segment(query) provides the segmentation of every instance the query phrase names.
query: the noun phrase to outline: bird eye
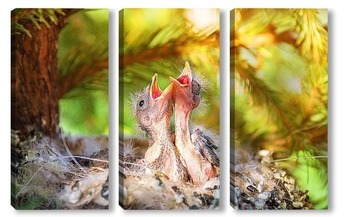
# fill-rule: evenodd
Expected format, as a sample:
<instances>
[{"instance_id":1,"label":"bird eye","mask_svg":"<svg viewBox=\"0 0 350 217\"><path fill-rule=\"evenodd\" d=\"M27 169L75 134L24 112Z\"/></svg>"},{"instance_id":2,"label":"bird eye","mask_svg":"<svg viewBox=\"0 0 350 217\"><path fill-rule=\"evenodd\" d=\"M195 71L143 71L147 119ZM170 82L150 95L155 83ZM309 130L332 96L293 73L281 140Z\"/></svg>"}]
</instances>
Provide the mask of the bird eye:
<instances>
[{"instance_id":1,"label":"bird eye","mask_svg":"<svg viewBox=\"0 0 350 217\"><path fill-rule=\"evenodd\" d=\"M199 95L200 93L201 87L199 83L197 81L193 80L192 83L192 93L195 95Z\"/></svg>"},{"instance_id":2,"label":"bird eye","mask_svg":"<svg viewBox=\"0 0 350 217\"><path fill-rule=\"evenodd\" d=\"M144 104L144 100L140 100L142 101L139 101L139 105L141 108Z\"/></svg>"},{"instance_id":3,"label":"bird eye","mask_svg":"<svg viewBox=\"0 0 350 217\"><path fill-rule=\"evenodd\" d=\"M140 111L146 110L148 107L148 100L147 96L143 96L139 98L136 105L137 106L137 110Z\"/></svg>"}]
</instances>

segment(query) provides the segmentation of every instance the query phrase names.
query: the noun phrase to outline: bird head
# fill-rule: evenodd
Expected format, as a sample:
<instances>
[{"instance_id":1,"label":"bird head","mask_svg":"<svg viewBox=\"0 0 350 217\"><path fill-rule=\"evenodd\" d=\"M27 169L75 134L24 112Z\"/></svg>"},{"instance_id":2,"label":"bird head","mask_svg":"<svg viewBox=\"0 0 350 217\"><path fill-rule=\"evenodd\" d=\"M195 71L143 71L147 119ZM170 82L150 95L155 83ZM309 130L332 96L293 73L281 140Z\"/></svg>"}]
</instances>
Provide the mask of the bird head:
<instances>
[{"instance_id":1,"label":"bird head","mask_svg":"<svg viewBox=\"0 0 350 217\"><path fill-rule=\"evenodd\" d=\"M190 111L197 107L199 104L200 100L200 96L201 86L193 77L191 69L189 64L186 60L185 66L182 72L178 78L176 79L172 77L170 77L170 79L173 85L173 97L175 104L180 105L180 106L183 110Z\"/></svg>"},{"instance_id":2,"label":"bird head","mask_svg":"<svg viewBox=\"0 0 350 217\"><path fill-rule=\"evenodd\" d=\"M156 73L152 78L151 83L146 87L144 91L140 93L134 103L136 119L141 129L147 132L148 134L155 130L157 126L161 123L162 120L166 122L166 124L170 124L170 119L173 111L172 106L172 85L169 85L163 92L160 88L158 82L158 76Z\"/></svg>"}]
</instances>

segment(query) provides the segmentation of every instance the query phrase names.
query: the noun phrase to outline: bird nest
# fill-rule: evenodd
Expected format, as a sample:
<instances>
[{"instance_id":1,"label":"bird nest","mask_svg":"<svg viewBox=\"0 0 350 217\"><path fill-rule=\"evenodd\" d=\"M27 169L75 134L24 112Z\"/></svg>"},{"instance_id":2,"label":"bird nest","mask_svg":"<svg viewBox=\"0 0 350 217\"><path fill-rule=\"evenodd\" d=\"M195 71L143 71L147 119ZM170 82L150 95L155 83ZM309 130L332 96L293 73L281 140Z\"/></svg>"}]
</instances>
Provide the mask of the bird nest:
<instances>
[{"instance_id":1,"label":"bird nest","mask_svg":"<svg viewBox=\"0 0 350 217\"><path fill-rule=\"evenodd\" d=\"M171 180L163 174L148 168L143 157L148 145L148 141L137 139L131 139L124 142L120 141L121 150L120 151L120 159L119 163L120 169L120 184L119 188L120 194L120 204L124 209L141 210L149 209L154 210L187 209L217 209L219 206L220 190L220 182L218 177L212 178L200 186L196 186L189 182L175 182Z\"/></svg>"},{"instance_id":2,"label":"bird nest","mask_svg":"<svg viewBox=\"0 0 350 217\"><path fill-rule=\"evenodd\" d=\"M101 150L89 156L76 156L69 150L68 137L64 137L60 140L42 136L38 133L30 138L23 138L19 132L12 131L11 135L12 155L12 178L11 182L12 186L12 205L18 209L104 209L108 208L108 150ZM101 146L96 138L86 138L90 146L94 141L96 146Z\"/></svg>"},{"instance_id":3,"label":"bird nest","mask_svg":"<svg viewBox=\"0 0 350 217\"><path fill-rule=\"evenodd\" d=\"M236 161L234 165L231 164L231 170L230 179L231 183L230 188L230 200L231 204L235 209L248 210L261 210L265 209L272 210L301 209L313 209L308 195L308 191L303 191L299 189L294 178L287 174L287 172L279 167L274 163L272 161L269 155L259 155L262 153L270 153L266 150L259 151L257 159L252 158L248 160L235 159ZM239 153L239 149L235 151Z\"/></svg>"}]
</instances>

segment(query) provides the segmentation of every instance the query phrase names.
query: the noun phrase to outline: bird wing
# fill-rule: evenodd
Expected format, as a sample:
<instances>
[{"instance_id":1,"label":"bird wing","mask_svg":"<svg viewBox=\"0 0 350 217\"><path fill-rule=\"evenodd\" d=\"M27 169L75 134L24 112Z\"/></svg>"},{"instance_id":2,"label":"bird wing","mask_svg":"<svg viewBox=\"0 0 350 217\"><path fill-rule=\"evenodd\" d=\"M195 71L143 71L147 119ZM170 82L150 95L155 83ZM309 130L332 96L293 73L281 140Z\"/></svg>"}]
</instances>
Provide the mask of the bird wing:
<instances>
[{"instance_id":1,"label":"bird wing","mask_svg":"<svg viewBox=\"0 0 350 217\"><path fill-rule=\"evenodd\" d=\"M192 132L191 138L192 142L199 153L206 159L211 163L216 166L219 167L220 163L219 154L219 147L218 147L216 139L211 137L209 132L208 134L205 130L204 130L197 128Z\"/></svg>"}]
</instances>

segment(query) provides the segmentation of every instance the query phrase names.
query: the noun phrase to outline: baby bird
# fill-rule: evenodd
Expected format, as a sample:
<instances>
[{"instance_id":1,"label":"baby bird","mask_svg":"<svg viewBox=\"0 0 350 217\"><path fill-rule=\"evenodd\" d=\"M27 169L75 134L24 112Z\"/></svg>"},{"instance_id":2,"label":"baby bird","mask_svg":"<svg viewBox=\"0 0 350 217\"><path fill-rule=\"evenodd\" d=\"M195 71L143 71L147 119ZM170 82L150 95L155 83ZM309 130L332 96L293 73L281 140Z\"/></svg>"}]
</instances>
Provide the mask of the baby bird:
<instances>
[{"instance_id":1,"label":"baby bird","mask_svg":"<svg viewBox=\"0 0 350 217\"><path fill-rule=\"evenodd\" d=\"M196 126L191 134L191 138L192 142L195 146L196 150L206 159L216 167L220 167L219 153L220 151L218 146L217 145L217 140L214 135L212 135L206 130Z\"/></svg>"},{"instance_id":2,"label":"baby bird","mask_svg":"<svg viewBox=\"0 0 350 217\"><path fill-rule=\"evenodd\" d=\"M197 81L193 79L189 63L185 62L185 67L180 75L177 79L170 77L170 79L173 85L173 96L175 111L175 142L176 146L186 163L188 172L194 184L199 185L205 182L216 175L216 170L214 166L219 166L219 158L216 152L218 148L214 146L214 142L210 137L206 136L203 130L196 128L191 135L189 129L189 120L191 112L194 109L200 104L200 95L201 86Z\"/></svg>"},{"instance_id":3,"label":"baby bird","mask_svg":"<svg viewBox=\"0 0 350 217\"><path fill-rule=\"evenodd\" d=\"M172 181L188 181L188 175L185 164L183 165L180 154L171 140L170 125L170 120L173 113L172 98L172 85L169 85L163 92L159 87L157 73L152 77L152 81L141 94L138 95L137 100L134 104L135 109L136 119L141 129L145 131L150 140L149 143L150 146L145 153L145 160L148 167L157 171L162 172Z\"/></svg>"}]
</instances>

